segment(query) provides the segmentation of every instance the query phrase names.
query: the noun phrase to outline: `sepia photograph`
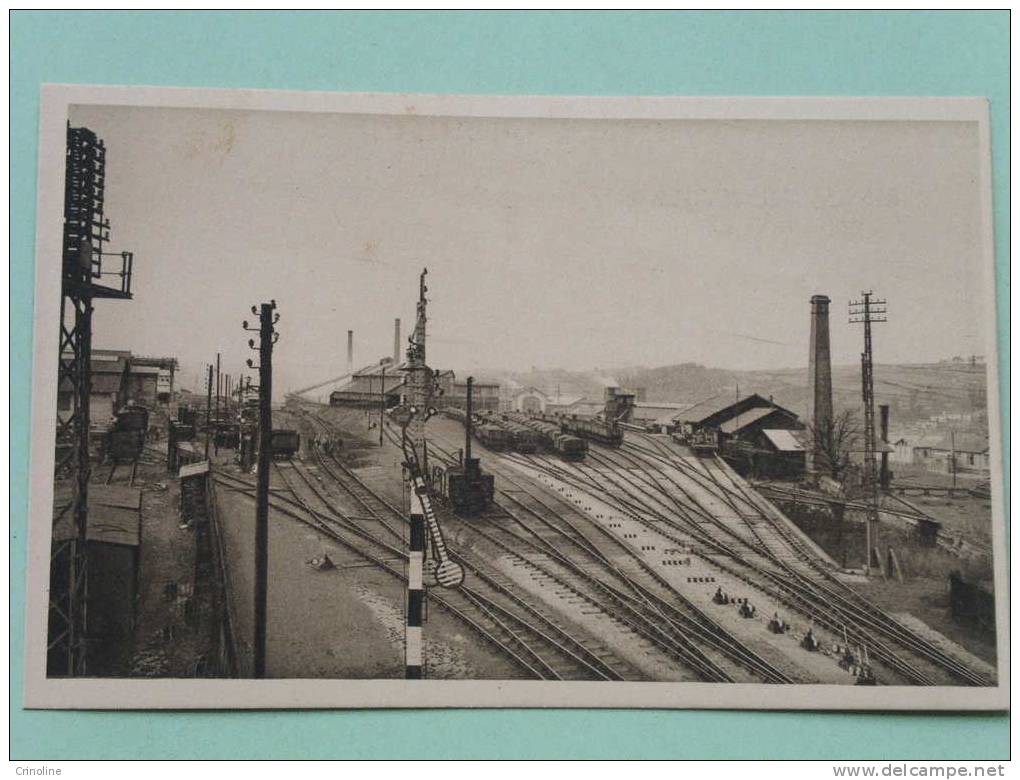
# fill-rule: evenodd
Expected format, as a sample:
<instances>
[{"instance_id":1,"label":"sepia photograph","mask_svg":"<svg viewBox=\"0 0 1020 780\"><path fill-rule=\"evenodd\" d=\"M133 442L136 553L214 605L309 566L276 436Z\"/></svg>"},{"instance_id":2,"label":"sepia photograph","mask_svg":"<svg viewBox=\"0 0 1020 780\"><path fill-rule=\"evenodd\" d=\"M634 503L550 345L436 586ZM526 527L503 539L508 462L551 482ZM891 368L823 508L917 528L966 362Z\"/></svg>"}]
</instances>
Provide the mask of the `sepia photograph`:
<instances>
[{"instance_id":1,"label":"sepia photograph","mask_svg":"<svg viewBox=\"0 0 1020 780\"><path fill-rule=\"evenodd\" d=\"M315 93L45 86L40 124L26 704L40 708L491 707L728 707L766 709L1004 709L1008 703L1008 628L987 103L979 99L596 98Z\"/></svg>"}]
</instances>

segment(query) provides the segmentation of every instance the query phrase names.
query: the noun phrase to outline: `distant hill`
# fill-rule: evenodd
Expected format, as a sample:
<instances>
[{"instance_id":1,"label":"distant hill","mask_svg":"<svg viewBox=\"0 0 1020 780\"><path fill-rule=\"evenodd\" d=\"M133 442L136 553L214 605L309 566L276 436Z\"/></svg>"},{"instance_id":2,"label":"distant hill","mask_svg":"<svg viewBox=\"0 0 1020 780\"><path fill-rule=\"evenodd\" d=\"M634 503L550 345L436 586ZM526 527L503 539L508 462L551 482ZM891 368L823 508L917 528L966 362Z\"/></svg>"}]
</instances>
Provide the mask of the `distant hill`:
<instances>
[{"instance_id":1,"label":"distant hill","mask_svg":"<svg viewBox=\"0 0 1020 780\"><path fill-rule=\"evenodd\" d=\"M509 374L507 378L521 385L538 387L552 394L583 395L591 399L601 398L605 386L612 384L631 390L644 387L648 401L695 403L717 395L758 393L801 415L806 413L808 397L807 368L748 371L736 371L707 367L693 362L670 366L616 370L610 376L597 371L536 370ZM899 422L918 420L939 414L983 414L986 409L985 365L953 362L932 364L880 364L875 366L875 402L890 404L893 417ZM861 404L860 366L833 366L833 394L835 408L859 409Z\"/></svg>"}]
</instances>

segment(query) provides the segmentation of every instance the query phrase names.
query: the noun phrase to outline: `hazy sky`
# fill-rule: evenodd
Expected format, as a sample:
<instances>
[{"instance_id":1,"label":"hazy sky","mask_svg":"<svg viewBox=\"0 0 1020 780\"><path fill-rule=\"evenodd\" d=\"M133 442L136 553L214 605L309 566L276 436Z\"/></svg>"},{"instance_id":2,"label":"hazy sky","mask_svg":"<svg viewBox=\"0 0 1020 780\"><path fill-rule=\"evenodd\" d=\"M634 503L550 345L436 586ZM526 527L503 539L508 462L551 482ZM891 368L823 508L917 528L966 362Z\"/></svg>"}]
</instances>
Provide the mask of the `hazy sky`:
<instances>
[{"instance_id":1,"label":"hazy sky","mask_svg":"<svg viewBox=\"0 0 1020 780\"><path fill-rule=\"evenodd\" d=\"M889 300L890 322L876 327L876 361L916 362L983 352L977 124L960 122L649 121L450 118L75 106L70 121L96 130L108 147L106 202L113 238L109 249L135 251L134 301L97 304L94 345L179 357L188 381L220 350L226 371L237 374L249 353L240 324L254 302L276 298L281 316L275 366L280 390L341 374L346 364L346 330L355 330L355 362L363 365L391 352L394 316L411 326L420 267L430 268L430 362L433 366L605 368L694 361L725 368L793 367L807 364L809 297L818 292L831 296L834 361L855 363L861 348L860 327L846 324L846 300L869 288Z\"/></svg>"}]
</instances>

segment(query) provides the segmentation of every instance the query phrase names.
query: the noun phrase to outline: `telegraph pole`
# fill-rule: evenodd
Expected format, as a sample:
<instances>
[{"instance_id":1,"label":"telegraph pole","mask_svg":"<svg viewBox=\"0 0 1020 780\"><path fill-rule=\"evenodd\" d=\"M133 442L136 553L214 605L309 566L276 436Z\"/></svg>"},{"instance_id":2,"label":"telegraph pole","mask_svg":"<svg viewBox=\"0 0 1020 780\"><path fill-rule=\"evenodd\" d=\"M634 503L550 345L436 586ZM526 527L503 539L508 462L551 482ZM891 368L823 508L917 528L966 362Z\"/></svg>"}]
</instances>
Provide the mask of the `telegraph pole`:
<instances>
[{"instance_id":1,"label":"telegraph pole","mask_svg":"<svg viewBox=\"0 0 1020 780\"><path fill-rule=\"evenodd\" d=\"M875 416L872 341L871 324L886 321L886 300L872 300L873 292L863 292L860 300L849 302L849 323L862 323L864 327L864 350L861 355L862 367L862 393L864 412L864 486L868 501L866 524L866 546L865 573L870 575L874 536L877 531L879 500L879 482L876 465Z\"/></svg>"},{"instance_id":2,"label":"telegraph pole","mask_svg":"<svg viewBox=\"0 0 1020 780\"><path fill-rule=\"evenodd\" d=\"M383 432L385 417L386 400L385 383L386 379L385 364L382 364L381 380L382 379L380 392L381 396L381 400L379 424L379 444L381 448L384 442L383 437Z\"/></svg>"},{"instance_id":3,"label":"telegraph pole","mask_svg":"<svg viewBox=\"0 0 1020 780\"><path fill-rule=\"evenodd\" d=\"M205 425L206 432L205 441L205 460L209 459L211 427L212 391L213 377L213 367L210 363L208 366L207 391L206 416Z\"/></svg>"},{"instance_id":4,"label":"telegraph pole","mask_svg":"<svg viewBox=\"0 0 1020 780\"><path fill-rule=\"evenodd\" d=\"M258 330L260 337L259 345L256 349L253 339L249 339L249 347L259 352L259 425L255 539L254 636L254 678L264 678L266 670L266 643L268 568L268 536L270 469L272 456L272 349L279 337L274 328L279 319L279 314L275 313L276 304L275 300L257 307L252 306L252 313L260 316L259 329L249 328L247 321L243 323L246 330ZM255 368L253 360L249 358L246 364L251 368Z\"/></svg>"}]
</instances>

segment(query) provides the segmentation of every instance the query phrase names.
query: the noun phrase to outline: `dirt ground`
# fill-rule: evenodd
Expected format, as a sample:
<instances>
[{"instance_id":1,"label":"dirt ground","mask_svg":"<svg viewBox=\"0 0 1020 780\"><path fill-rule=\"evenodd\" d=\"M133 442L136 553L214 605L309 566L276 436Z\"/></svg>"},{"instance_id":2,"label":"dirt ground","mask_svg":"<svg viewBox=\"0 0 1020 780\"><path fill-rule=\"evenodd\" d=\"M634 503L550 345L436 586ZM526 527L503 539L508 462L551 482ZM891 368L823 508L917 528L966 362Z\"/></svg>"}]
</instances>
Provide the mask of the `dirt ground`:
<instances>
[{"instance_id":1,"label":"dirt ground","mask_svg":"<svg viewBox=\"0 0 1020 780\"><path fill-rule=\"evenodd\" d=\"M406 585L350 551L290 517L270 511L270 581L267 638L267 672L270 677L353 679L404 677L403 639ZM521 674L470 628L436 604L428 602L425 634L428 677L435 679L512 679ZM241 656L250 665L253 608L254 502L248 496L219 487L216 492L226 546ZM343 426L343 446L337 455L363 479L399 507L402 500L399 460L393 447L380 448L365 425L363 414L336 415L325 409L326 416ZM307 563L326 552L337 568L322 572ZM300 427L297 417L282 412L274 416L274 425Z\"/></svg>"},{"instance_id":2,"label":"dirt ground","mask_svg":"<svg viewBox=\"0 0 1020 780\"><path fill-rule=\"evenodd\" d=\"M887 611L893 613L909 613L983 660L994 664L996 656L994 636L954 620L950 610L948 577L952 571L962 572L969 580L991 578L990 559L961 558L943 549L923 545L916 534L906 529L882 524L878 531L877 544L881 550L894 549L905 575L903 584L893 577L853 578L850 585ZM838 523L827 514L782 502L782 508L801 529L810 536L838 562L854 568L862 568L864 561L864 529L861 523L849 521Z\"/></svg>"}]
</instances>

